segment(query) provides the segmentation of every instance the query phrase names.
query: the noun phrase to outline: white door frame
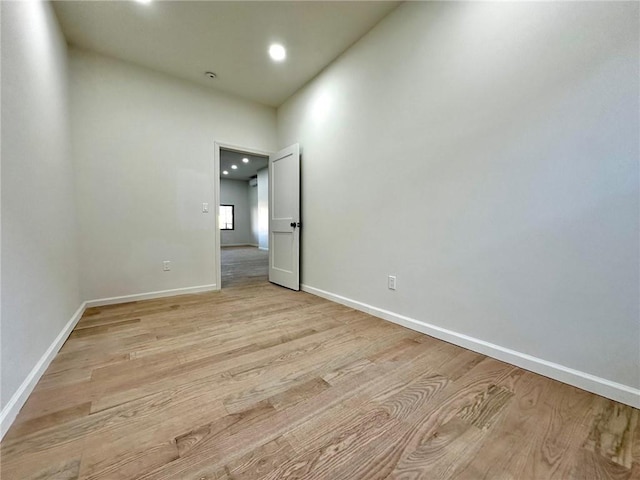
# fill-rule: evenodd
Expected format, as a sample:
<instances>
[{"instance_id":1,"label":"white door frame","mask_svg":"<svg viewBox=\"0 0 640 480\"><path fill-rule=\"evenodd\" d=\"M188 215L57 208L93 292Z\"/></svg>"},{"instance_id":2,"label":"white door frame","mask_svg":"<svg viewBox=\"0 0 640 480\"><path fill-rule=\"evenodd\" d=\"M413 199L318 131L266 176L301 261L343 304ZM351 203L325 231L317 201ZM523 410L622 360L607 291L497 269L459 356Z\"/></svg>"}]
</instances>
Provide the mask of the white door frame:
<instances>
[{"instance_id":1,"label":"white door frame","mask_svg":"<svg viewBox=\"0 0 640 480\"><path fill-rule=\"evenodd\" d=\"M220 150L222 149L263 156L270 156L273 152L252 148L240 146L214 141L214 153L213 172L214 180L213 184L214 188L214 203L213 207L215 236L214 237L214 246L215 250L214 261L214 267L216 271L216 290L221 290L222 286L221 281L221 239L219 225L220 191ZM268 207L270 212L270 205Z\"/></svg>"}]
</instances>

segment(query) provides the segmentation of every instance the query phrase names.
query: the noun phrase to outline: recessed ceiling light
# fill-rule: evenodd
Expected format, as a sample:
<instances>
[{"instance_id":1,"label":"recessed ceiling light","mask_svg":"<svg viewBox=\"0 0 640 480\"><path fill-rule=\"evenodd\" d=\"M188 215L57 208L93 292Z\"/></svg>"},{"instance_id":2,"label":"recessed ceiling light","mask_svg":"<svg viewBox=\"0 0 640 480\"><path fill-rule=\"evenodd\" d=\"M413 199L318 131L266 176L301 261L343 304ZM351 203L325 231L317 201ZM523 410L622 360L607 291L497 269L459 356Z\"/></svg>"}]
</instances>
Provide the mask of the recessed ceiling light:
<instances>
[{"instance_id":1,"label":"recessed ceiling light","mask_svg":"<svg viewBox=\"0 0 640 480\"><path fill-rule=\"evenodd\" d=\"M229 172L226 170L225 169L222 173L224 174L222 175L228 175Z\"/></svg>"},{"instance_id":2,"label":"recessed ceiling light","mask_svg":"<svg viewBox=\"0 0 640 480\"><path fill-rule=\"evenodd\" d=\"M272 44L269 48L269 54L274 61L279 61L277 62L283 61L286 57L286 51L284 47L282 45L278 44Z\"/></svg>"},{"instance_id":3,"label":"recessed ceiling light","mask_svg":"<svg viewBox=\"0 0 640 480\"><path fill-rule=\"evenodd\" d=\"M205 76L210 79L216 79L217 77L217 76L214 72L208 71L204 73Z\"/></svg>"},{"instance_id":4,"label":"recessed ceiling light","mask_svg":"<svg viewBox=\"0 0 640 480\"><path fill-rule=\"evenodd\" d=\"M235 170L236 169L238 168L237 165L232 165L231 168Z\"/></svg>"},{"instance_id":5,"label":"recessed ceiling light","mask_svg":"<svg viewBox=\"0 0 640 480\"><path fill-rule=\"evenodd\" d=\"M134 0L138 3L145 4L150 4L152 0Z\"/></svg>"},{"instance_id":6,"label":"recessed ceiling light","mask_svg":"<svg viewBox=\"0 0 640 480\"><path fill-rule=\"evenodd\" d=\"M249 163L249 159L247 158L243 158L242 161L244 163Z\"/></svg>"}]
</instances>

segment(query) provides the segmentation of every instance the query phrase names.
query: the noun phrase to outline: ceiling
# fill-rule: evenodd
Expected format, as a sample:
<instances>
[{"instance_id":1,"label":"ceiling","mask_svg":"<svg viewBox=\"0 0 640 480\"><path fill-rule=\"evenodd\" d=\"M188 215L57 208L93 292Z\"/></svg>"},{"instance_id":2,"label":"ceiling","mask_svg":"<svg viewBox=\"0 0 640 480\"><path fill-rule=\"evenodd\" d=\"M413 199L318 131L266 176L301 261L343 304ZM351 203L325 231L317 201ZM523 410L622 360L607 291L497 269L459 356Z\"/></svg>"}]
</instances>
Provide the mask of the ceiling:
<instances>
[{"instance_id":1,"label":"ceiling","mask_svg":"<svg viewBox=\"0 0 640 480\"><path fill-rule=\"evenodd\" d=\"M268 158L230 150L220 149L220 178L225 179L240 180L247 181L251 178L257 175L258 171L268 166ZM243 157L249 159L249 164L242 161ZM236 165L238 169L233 169L231 165ZM225 170L229 173L226 175L222 174Z\"/></svg>"},{"instance_id":2,"label":"ceiling","mask_svg":"<svg viewBox=\"0 0 640 480\"><path fill-rule=\"evenodd\" d=\"M79 1L53 1L58 19L69 44L121 59L268 105L277 107L368 31L401 2L387 1L285 1L281 2L263 1L252 2L236 1L225 2L209 1L155 1L145 4L130 0L120 1ZM280 63L273 62L266 52L272 42L282 43L287 50L287 59ZM214 81L204 76L205 71L215 72L218 76Z\"/></svg>"}]
</instances>

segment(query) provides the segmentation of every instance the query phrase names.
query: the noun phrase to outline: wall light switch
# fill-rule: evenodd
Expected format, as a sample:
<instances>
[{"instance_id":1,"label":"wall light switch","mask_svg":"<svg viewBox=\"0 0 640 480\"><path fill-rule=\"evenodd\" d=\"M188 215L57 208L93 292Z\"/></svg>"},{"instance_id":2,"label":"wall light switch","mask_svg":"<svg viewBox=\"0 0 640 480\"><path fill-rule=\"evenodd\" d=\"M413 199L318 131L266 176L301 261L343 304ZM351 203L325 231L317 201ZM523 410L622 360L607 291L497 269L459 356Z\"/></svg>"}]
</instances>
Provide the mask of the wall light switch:
<instances>
[{"instance_id":1,"label":"wall light switch","mask_svg":"<svg viewBox=\"0 0 640 480\"><path fill-rule=\"evenodd\" d=\"M389 275L388 278L388 288L392 290L396 290L396 276L394 275Z\"/></svg>"},{"instance_id":2,"label":"wall light switch","mask_svg":"<svg viewBox=\"0 0 640 480\"><path fill-rule=\"evenodd\" d=\"M171 262L167 260L166 260L162 262L163 264L163 271L170 271L171 269Z\"/></svg>"},{"instance_id":3,"label":"wall light switch","mask_svg":"<svg viewBox=\"0 0 640 480\"><path fill-rule=\"evenodd\" d=\"M205 202L205 203L202 204L202 213L209 213L209 204Z\"/></svg>"}]
</instances>

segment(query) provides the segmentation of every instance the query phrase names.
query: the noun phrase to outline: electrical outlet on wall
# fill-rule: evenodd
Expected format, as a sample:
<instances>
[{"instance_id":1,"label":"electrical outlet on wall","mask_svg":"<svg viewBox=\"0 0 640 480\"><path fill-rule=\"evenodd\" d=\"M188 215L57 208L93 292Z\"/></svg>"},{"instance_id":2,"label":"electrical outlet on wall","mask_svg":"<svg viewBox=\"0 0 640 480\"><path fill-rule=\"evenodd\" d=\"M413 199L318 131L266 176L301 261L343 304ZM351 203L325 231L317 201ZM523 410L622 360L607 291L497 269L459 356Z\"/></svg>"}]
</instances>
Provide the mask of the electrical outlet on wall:
<instances>
[{"instance_id":1,"label":"electrical outlet on wall","mask_svg":"<svg viewBox=\"0 0 640 480\"><path fill-rule=\"evenodd\" d=\"M388 278L388 288L391 290L396 290L396 276L394 275L389 275Z\"/></svg>"},{"instance_id":2,"label":"electrical outlet on wall","mask_svg":"<svg viewBox=\"0 0 640 480\"><path fill-rule=\"evenodd\" d=\"M171 269L171 262L167 260L166 260L164 261L163 262L163 271L170 271Z\"/></svg>"}]
</instances>

